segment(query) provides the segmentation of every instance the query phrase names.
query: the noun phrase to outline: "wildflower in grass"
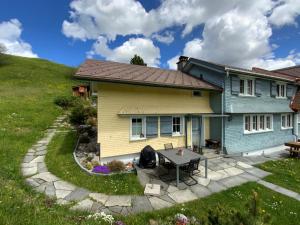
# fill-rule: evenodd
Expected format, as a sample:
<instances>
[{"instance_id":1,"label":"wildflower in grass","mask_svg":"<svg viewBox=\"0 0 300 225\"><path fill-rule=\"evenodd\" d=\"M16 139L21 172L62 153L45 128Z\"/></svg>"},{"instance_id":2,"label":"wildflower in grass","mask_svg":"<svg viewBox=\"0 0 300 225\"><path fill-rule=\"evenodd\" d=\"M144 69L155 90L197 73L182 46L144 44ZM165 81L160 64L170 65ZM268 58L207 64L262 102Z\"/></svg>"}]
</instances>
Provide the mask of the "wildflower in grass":
<instances>
[{"instance_id":1,"label":"wildflower in grass","mask_svg":"<svg viewBox=\"0 0 300 225\"><path fill-rule=\"evenodd\" d=\"M175 215L175 219L176 225L187 225L189 221L188 222L188 218L184 215L179 213Z\"/></svg>"}]
</instances>

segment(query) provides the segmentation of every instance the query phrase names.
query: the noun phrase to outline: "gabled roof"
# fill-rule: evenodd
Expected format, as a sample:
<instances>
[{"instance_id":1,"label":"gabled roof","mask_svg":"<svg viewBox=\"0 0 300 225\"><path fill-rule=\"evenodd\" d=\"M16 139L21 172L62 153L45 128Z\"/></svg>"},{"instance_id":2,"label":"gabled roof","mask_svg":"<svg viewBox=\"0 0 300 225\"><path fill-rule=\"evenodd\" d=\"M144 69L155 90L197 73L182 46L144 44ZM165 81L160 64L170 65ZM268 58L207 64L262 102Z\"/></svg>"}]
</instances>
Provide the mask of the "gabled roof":
<instances>
[{"instance_id":1,"label":"gabled roof","mask_svg":"<svg viewBox=\"0 0 300 225\"><path fill-rule=\"evenodd\" d=\"M180 71L160 69L160 68L149 67L122 63L106 61L94 60L89 59L84 62L79 68L75 74L74 77L81 79L99 81L120 83L135 84L151 86L156 86L169 87L189 89L205 89L209 90L222 91L219 87L197 78L191 76L187 74Z\"/></svg>"},{"instance_id":2,"label":"gabled roof","mask_svg":"<svg viewBox=\"0 0 300 225\"><path fill-rule=\"evenodd\" d=\"M281 80L293 82L295 81L295 77L290 75L275 71L271 71L260 68L254 67L251 70L243 68L222 64L212 62L194 58L189 58L184 68L184 71L189 68L190 64L194 64L199 65L206 67L209 67L220 72L226 72L226 71L230 72L246 74L252 76L264 77L272 79L276 79Z\"/></svg>"},{"instance_id":3,"label":"gabled roof","mask_svg":"<svg viewBox=\"0 0 300 225\"><path fill-rule=\"evenodd\" d=\"M274 71L274 72L278 72L284 74L296 77L300 77L300 65L296 65L298 66L295 66L284 68L279 69L275 70Z\"/></svg>"}]
</instances>

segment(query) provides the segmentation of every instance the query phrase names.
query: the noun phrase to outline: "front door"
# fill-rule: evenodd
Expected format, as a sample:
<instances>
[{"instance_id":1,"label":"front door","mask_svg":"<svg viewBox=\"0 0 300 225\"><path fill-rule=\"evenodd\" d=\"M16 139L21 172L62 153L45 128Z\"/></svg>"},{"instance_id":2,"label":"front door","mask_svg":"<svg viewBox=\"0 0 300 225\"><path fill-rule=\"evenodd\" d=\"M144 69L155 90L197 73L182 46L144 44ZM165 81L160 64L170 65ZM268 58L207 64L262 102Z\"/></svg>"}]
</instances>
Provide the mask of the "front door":
<instances>
[{"instance_id":1,"label":"front door","mask_svg":"<svg viewBox=\"0 0 300 225\"><path fill-rule=\"evenodd\" d=\"M195 146L195 145L199 147L201 147L200 145L201 129L201 118L199 117L192 117L192 145Z\"/></svg>"}]
</instances>

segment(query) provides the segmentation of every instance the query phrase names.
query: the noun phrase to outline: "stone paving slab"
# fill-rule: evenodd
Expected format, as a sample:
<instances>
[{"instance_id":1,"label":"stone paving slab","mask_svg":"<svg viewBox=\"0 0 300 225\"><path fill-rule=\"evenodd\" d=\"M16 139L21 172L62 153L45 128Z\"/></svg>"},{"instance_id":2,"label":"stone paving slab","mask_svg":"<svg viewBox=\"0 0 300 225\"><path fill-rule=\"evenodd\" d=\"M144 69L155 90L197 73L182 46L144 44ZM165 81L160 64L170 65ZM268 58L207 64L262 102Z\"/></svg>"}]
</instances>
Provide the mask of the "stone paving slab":
<instances>
[{"instance_id":1,"label":"stone paving slab","mask_svg":"<svg viewBox=\"0 0 300 225\"><path fill-rule=\"evenodd\" d=\"M77 188L73 191L70 191L69 195L65 196L65 200L72 201L80 201L86 198L87 198L90 193L88 190L81 188Z\"/></svg>"},{"instance_id":2,"label":"stone paving slab","mask_svg":"<svg viewBox=\"0 0 300 225\"><path fill-rule=\"evenodd\" d=\"M109 196L101 193L90 193L89 196L90 198L98 202L98 203L102 203L100 204L104 205L108 199Z\"/></svg>"},{"instance_id":3,"label":"stone paving slab","mask_svg":"<svg viewBox=\"0 0 300 225\"><path fill-rule=\"evenodd\" d=\"M169 193L169 195L174 201L178 203L182 203L195 200L198 198L191 190L187 189L185 190L181 190L171 193Z\"/></svg>"},{"instance_id":4,"label":"stone paving slab","mask_svg":"<svg viewBox=\"0 0 300 225\"><path fill-rule=\"evenodd\" d=\"M208 196L212 193L209 189L203 186L198 184L198 185L191 186L191 188L190 188L193 193L195 193L198 198L202 198Z\"/></svg>"},{"instance_id":5,"label":"stone paving slab","mask_svg":"<svg viewBox=\"0 0 300 225\"><path fill-rule=\"evenodd\" d=\"M45 172L43 173L38 173L38 174L33 176L32 178L38 178L43 180L47 182L52 182L57 181L60 179L58 178L49 172Z\"/></svg>"},{"instance_id":6,"label":"stone paving slab","mask_svg":"<svg viewBox=\"0 0 300 225\"><path fill-rule=\"evenodd\" d=\"M131 206L131 196L109 196L105 204L106 207L119 206Z\"/></svg>"},{"instance_id":7,"label":"stone paving slab","mask_svg":"<svg viewBox=\"0 0 300 225\"><path fill-rule=\"evenodd\" d=\"M174 205L173 204L167 201L161 199L157 197L150 197L149 200L152 206L155 210L157 210L170 207Z\"/></svg>"},{"instance_id":8,"label":"stone paving slab","mask_svg":"<svg viewBox=\"0 0 300 225\"><path fill-rule=\"evenodd\" d=\"M67 190L72 191L76 189L77 188L73 185L69 183L64 181L59 180L54 182L54 187L57 189L63 190Z\"/></svg>"},{"instance_id":9,"label":"stone paving slab","mask_svg":"<svg viewBox=\"0 0 300 225\"><path fill-rule=\"evenodd\" d=\"M136 196L133 198L132 205L132 210L134 213L138 213L148 211L152 211L153 209L153 208L149 200L146 196Z\"/></svg>"},{"instance_id":10,"label":"stone paving slab","mask_svg":"<svg viewBox=\"0 0 300 225\"><path fill-rule=\"evenodd\" d=\"M71 206L71 210L77 210L86 211L90 211L94 203L92 200L88 199L85 199L79 202L75 205L72 208Z\"/></svg>"}]
</instances>

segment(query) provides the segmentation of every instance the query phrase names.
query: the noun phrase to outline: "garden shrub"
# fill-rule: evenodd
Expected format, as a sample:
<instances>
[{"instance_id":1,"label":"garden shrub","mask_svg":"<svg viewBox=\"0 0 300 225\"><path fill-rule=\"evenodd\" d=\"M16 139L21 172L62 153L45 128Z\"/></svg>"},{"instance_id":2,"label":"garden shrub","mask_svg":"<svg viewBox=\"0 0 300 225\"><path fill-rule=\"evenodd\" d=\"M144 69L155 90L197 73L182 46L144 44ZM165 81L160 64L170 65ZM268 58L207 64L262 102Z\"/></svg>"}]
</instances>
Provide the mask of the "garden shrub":
<instances>
[{"instance_id":1,"label":"garden shrub","mask_svg":"<svg viewBox=\"0 0 300 225\"><path fill-rule=\"evenodd\" d=\"M85 107L85 111L89 118L90 117L97 117L97 109L96 108L92 106L87 106L89 107Z\"/></svg>"},{"instance_id":2,"label":"garden shrub","mask_svg":"<svg viewBox=\"0 0 300 225\"><path fill-rule=\"evenodd\" d=\"M75 125L80 125L85 124L86 120L87 120L88 116L85 111L84 106L81 104L78 105L73 108L69 117L71 123Z\"/></svg>"},{"instance_id":3,"label":"garden shrub","mask_svg":"<svg viewBox=\"0 0 300 225\"><path fill-rule=\"evenodd\" d=\"M118 172L126 170L125 169L125 164L121 161L114 160L110 162L106 165L109 167L110 171L114 172Z\"/></svg>"},{"instance_id":4,"label":"garden shrub","mask_svg":"<svg viewBox=\"0 0 300 225\"><path fill-rule=\"evenodd\" d=\"M54 101L55 104L65 109L72 107L73 107L77 104L76 103L80 101L77 97L73 96L59 96L55 98Z\"/></svg>"}]
</instances>

